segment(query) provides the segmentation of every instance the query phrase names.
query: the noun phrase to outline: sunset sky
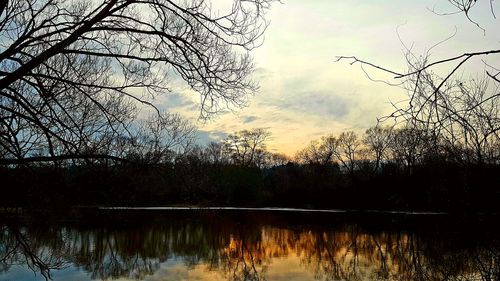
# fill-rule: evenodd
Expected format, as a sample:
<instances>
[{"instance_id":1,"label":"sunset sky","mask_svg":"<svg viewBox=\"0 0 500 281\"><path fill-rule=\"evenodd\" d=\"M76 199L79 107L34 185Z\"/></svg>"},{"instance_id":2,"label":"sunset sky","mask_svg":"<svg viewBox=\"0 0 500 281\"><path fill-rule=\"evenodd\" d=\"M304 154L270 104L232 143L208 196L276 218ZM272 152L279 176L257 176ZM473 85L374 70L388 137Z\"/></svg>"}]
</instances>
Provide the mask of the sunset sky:
<instances>
[{"instance_id":1,"label":"sunset sky","mask_svg":"<svg viewBox=\"0 0 500 281\"><path fill-rule=\"evenodd\" d=\"M484 32L461 14L440 16L435 13L449 13L456 10L446 1L414 1L408 0L378 1L368 0L344 1L316 0L312 1L286 0L273 5L267 16L270 22L263 45L252 52L256 68L253 79L260 84L260 91L251 99L248 107L232 112L222 113L213 120L203 123L196 121L199 113L197 96L187 90L178 90L162 98L161 104L170 111L177 112L195 122L200 130L200 142L205 143L211 140L218 140L235 131L254 128L268 128L272 135L269 145L270 151L286 153L291 156L311 140L330 133L338 133L345 130L353 130L360 133L376 123L376 118L391 112L390 101L397 102L405 99L405 92L397 88L368 80L357 65L351 66L347 61L334 63L337 55L353 55L401 72L405 67L401 42L398 38L398 29L402 41L408 46L413 45L414 53L418 54L457 32L454 37L432 51L432 58L439 59L469 51L487 50L497 47L500 40L500 23L493 16L489 8L489 0L477 5L471 15L486 31ZM465 67L474 71L461 73L467 76L482 71L483 67L480 61L472 61ZM372 71L373 77L385 79L391 78L381 72Z\"/></svg>"}]
</instances>

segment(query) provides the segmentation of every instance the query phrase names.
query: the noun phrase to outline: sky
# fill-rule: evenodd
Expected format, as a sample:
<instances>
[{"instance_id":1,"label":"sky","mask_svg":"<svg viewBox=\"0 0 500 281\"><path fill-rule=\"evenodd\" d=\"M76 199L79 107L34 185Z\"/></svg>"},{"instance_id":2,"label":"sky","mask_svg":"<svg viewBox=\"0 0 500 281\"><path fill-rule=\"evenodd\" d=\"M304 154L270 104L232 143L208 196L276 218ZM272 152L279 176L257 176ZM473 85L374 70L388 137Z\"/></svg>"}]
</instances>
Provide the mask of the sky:
<instances>
[{"instance_id":1,"label":"sky","mask_svg":"<svg viewBox=\"0 0 500 281\"><path fill-rule=\"evenodd\" d=\"M360 134L377 123L377 119L392 112L391 102L405 102L407 95L404 90L369 80L358 65L350 65L347 61L335 62L337 56L354 56L394 70L405 71L402 42L407 46L413 46L414 53L421 54L442 40L455 34L451 39L432 49L431 58L439 59L468 52L498 48L500 41L500 21L493 17L488 1L480 1L471 13L471 18L478 22L484 31L469 21L461 14L443 16L437 14L454 12L455 8L446 0L388 0L384 1L362 0L339 1L321 0L284 0L274 4L266 17L270 23L265 35L263 45L251 52L256 68L252 78L260 85L259 92L250 98L248 107L220 114L212 120L205 122L197 120L199 109L195 96L187 90L178 90L162 98L162 102L169 111L176 112L193 121L199 127L200 143L219 140L236 131L255 128L267 128L272 134L267 146L270 151L283 153L292 156L312 140L328 134L338 134L343 131L352 130ZM482 72L484 67L480 59L469 63L462 74L468 76ZM378 79L392 79L388 74L369 70L371 76ZM498 62L498 57L485 58L491 63ZM435 71L446 71L452 64Z\"/></svg>"}]
</instances>

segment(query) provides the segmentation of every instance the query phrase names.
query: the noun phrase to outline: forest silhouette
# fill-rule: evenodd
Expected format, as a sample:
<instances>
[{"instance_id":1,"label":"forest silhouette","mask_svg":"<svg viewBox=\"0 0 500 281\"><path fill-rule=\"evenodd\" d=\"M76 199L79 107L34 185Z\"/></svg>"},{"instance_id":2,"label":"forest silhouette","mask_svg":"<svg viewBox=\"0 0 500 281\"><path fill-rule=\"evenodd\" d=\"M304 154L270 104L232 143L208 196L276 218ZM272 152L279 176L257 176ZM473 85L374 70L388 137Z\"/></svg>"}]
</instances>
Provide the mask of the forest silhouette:
<instances>
[{"instance_id":1,"label":"forest silhouette","mask_svg":"<svg viewBox=\"0 0 500 281\"><path fill-rule=\"evenodd\" d=\"M211 143L205 147L195 145L180 153L164 150L141 154L136 152L126 156L127 161L105 159L67 160L2 168L1 181L6 185L16 188L6 188L0 202L5 206L67 207L72 206L239 206L255 207L278 206L309 208L409 210L430 210L459 212L498 211L498 186L494 183L500 168L493 156L498 153L496 146L480 147L478 151L461 147L446 146L446 140L436 138L417 128L403 128L397 129L373 127L360 137L353 132L344 132L337 136L330 135L314 141L298 152L294 159L266 151L266 140L271 135L263 129L236 132L219 143Z\"/></svg>"},{"instance_id":2,"label":"forest silhouette","mask_svg":"<svg viewBox=\"0 0 500 281\"><path fill-rule=\"evenodd\" d=\"M414 54L411 48L404 49L407 71L395 71L352 56L337 58L394 75L400 81L397 85L408 93L408 104L394 104L396 110L364 133L348 131L334 135L324 132L324 137L315 140L292 156L269 151L267 147L271 133L265 128L243 129L207 145L196 144L196 126L178 115L164 110L154 99L171 92L172 79L182 81L199 99L200 118L206 120L225 110L244 107L259 87L252 77L254 67L249 52L263 44L263 35L269 23L265 16L273 0L234 1L232 5L218 7L201 0L183 1L158 0L66 1L43 0L39 1L3 1L0 7L0 181L3 187L0 205L8 207L133 206L186 205L207 206L275 206L323 208L406 210L438 210L456 212L497 212L500 193L497 182L500 168L499 70L485 62L484 75L470 78L455 75L469 59L498 55L499 50L480 51L432 61L429 56L433 47L422 55ZM477 1L454 1L447 1L475 25L470 13ZM433 69L459 63L441 76Z\"/></svg>"}]
</instances>

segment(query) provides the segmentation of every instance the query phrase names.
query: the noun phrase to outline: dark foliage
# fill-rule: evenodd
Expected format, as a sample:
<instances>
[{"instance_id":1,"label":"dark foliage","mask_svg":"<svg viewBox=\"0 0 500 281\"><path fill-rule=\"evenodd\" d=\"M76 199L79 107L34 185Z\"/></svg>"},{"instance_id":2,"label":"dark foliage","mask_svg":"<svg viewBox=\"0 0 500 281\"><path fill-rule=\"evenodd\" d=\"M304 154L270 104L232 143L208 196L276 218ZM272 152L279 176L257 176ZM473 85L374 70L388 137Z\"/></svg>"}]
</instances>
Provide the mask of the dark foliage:
<instances>
[{"instance_id":1,"label":"dark foliage","mask_svg":"<svg viewBox=\"0 0 500 281\"><path fill-rule=\"evenodd\" d=\"M416 165L411 173L391 163L384 164L378 173L358 168L353 174L342 172L338 165L289 164L267 168L247 167L230 164L217 164L202 162L182 162L172 165L153 166L132 164L59 167L1 168L0 179L4 186L0 204L7 206L31 206L44 207L86 205L129 206L162 205L278 206L316 208L377 209L398 210L442 210L458 212L481 211L497 212L500 193L497 184L500 167L496 165L473 165L465 167L449 162L434 160Z\"/></svg>"}]
</instances>

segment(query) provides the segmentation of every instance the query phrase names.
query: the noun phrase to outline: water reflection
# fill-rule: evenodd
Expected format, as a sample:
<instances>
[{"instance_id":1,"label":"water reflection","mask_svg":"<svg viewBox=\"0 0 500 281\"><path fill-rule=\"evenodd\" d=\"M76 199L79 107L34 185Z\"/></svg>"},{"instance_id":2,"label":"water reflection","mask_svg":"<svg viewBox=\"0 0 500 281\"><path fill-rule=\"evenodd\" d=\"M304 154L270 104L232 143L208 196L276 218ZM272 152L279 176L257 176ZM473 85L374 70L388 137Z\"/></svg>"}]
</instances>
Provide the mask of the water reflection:
<instances>
[{"instance_id":1,"label":"water reflection","mask_svg":"<svg viewBox=\"0 0 500 281\"><path fill-rule=\"evenodd\" d=\"M382 230L371 231L356 224L336 224L328 226L314 223L289 225L281 220L269 221L260 217L247 216L243 218L219 213L158 216L146 221L143 217L133 218L122 216L91 223L51 223L42 225L17 223L3 224L0 229L0 281L16 275L16 271L34 270L40 279L58 279L57 272L64 270L71 272L83 272L83 280L123 278L145 280L190 280L193 276L175 276L174 270L196 274L199 279L213 280L308 280L312 278L319 280L500 280L500 245L494 236L478 233L464 235L454 232L435 233L431 232Z\"/></svg>"}]
</instances>

